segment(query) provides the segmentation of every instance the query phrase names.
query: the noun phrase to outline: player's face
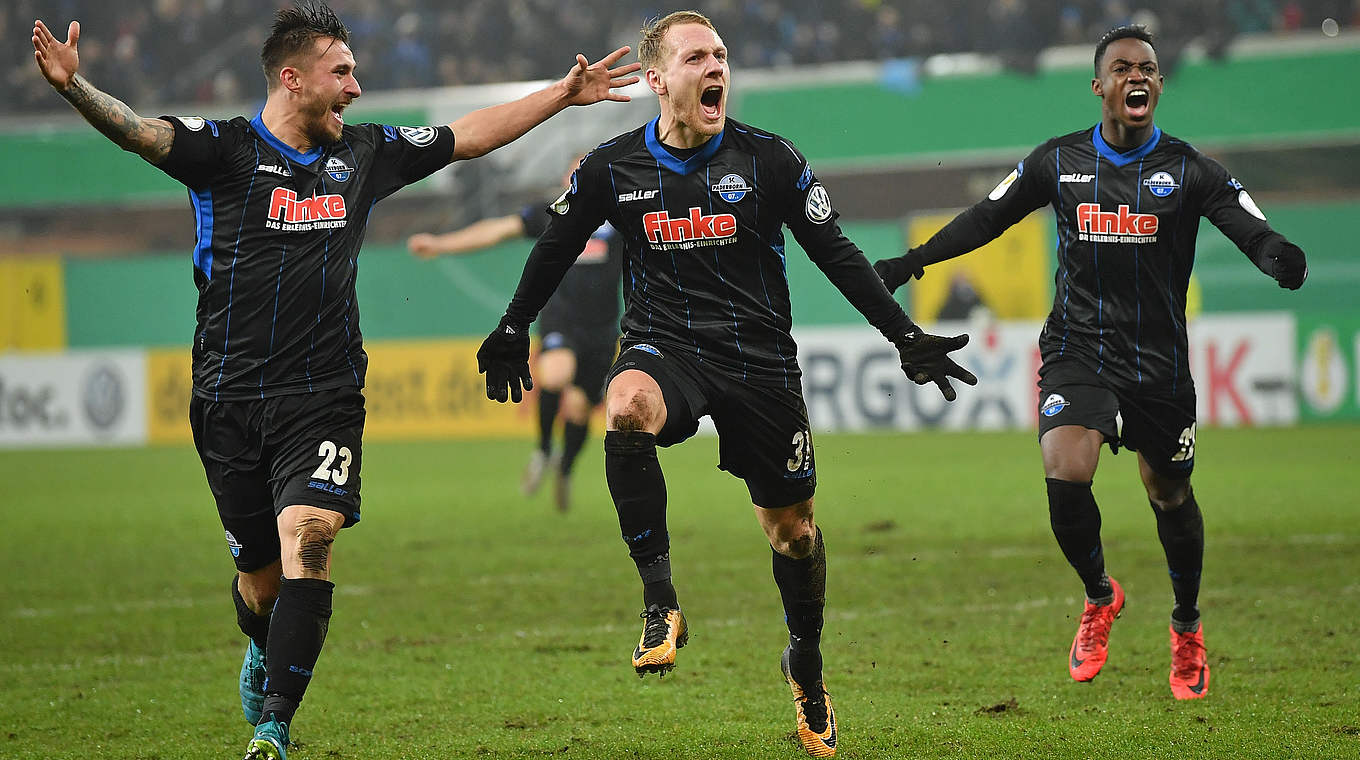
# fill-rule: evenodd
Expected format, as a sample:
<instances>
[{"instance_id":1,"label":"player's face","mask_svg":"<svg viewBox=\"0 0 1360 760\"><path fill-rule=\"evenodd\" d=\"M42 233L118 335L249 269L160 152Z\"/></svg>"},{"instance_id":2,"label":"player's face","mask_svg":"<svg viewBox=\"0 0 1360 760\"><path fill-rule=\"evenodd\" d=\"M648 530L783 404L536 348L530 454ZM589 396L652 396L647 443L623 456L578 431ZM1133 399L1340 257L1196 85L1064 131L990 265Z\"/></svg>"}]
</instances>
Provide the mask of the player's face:
<instances>
[{"instance_id":1,"label":"player's face","mask_svg":"<svg viewBox=\"0 0 1360 760\"><path fill-rule=\"evenodd\" d=\"M1124 38L1111 43L1106 49L1101 65L1100 76L1092 80L1092 91L1102 99L1102 109L1105 121L1112 120L1125 128L1136 130L1150 126L1164 83L1153 48L1147 42L1134 38Z\"/></svg>"},{"instance_id":2,"label":"player's face","mask_svg":"<svg viewBox=\"0 0 1360 760\"><path fill-rule=\"evenodd\" d=\"M730 78L726 47L715 31L701 24L679 24L667 30L663 43L664 55L659 65L647 72L649 83L659 96L668 100L673 118L701 135L712 136L721 132L725 125L726 107Z\"/></svg>"},{"instance_id":3,"label":"player's face","mask_svg":"<svg viewBox=\"0 0 1360 760\"><path fill-rule=\"evenodd\" d=\"M356 63L351 51L345 43L329 38L316 39L316 56L298 67L299 88L298 92L304 127L316 144L328 144L340 140L343 124L343 110L362 93L354 73Z\"/></svg>"}]
</instances>

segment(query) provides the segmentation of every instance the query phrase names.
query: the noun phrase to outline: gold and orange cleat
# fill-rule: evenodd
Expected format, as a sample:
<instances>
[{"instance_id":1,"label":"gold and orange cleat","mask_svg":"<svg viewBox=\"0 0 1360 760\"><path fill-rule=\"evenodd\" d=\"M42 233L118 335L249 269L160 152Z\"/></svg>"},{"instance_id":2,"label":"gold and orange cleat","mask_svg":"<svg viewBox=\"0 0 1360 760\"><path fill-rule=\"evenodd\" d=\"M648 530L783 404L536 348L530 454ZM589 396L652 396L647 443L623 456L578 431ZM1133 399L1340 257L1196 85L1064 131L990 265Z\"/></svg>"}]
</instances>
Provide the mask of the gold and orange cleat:
<instances>
[{"instance_id":1,"label":"gold and orange cleat","mask_svg":"<svg viewBox=\"0 0 1360 760\"><path fill-rule=\"evenodd\" d=\"M649 673L656 673L661 677L674 668L677 650L686 645L688 638L687 623L681 610L663 607L653 603L639 615L644 621L643 631L632 658L632 664L640 678Z\"/></svg>"},{"instance_id":2,"label":"gold and orange cleat","mask_svg":"<svg viewBox=\"0 0 1360 760\"><path fill-rule=\"evenodd\" d=\"M796 725L796 734L803 749L812 757L827 758L835 756L837 744L837 721L832 703L823 681L819 680L806 690L793 678L790 668L791 648L786 648L781 658L781 667L785 680L792 692L795 709Z\"/></svg>"}]
</instances>

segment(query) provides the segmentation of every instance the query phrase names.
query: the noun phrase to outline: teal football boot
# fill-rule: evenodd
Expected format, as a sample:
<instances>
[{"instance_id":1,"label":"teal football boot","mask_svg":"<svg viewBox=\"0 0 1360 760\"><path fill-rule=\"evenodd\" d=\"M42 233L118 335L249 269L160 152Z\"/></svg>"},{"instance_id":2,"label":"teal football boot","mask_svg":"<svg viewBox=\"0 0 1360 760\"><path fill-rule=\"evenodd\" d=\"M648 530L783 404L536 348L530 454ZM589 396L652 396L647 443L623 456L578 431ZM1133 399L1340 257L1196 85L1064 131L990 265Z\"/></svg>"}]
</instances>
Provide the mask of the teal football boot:
<instances>
[{"instance_id":1,"label":"teal football boot","mask_svg":"<svg viewBox=\"0 0 1360 760\"><path fill-rule=\"evenodd\" d=\"M247 747L243 760L286 760L286 749L289 744L288 724L272 719L256 727L255 734Z\"/></svg>"}]
</instances>

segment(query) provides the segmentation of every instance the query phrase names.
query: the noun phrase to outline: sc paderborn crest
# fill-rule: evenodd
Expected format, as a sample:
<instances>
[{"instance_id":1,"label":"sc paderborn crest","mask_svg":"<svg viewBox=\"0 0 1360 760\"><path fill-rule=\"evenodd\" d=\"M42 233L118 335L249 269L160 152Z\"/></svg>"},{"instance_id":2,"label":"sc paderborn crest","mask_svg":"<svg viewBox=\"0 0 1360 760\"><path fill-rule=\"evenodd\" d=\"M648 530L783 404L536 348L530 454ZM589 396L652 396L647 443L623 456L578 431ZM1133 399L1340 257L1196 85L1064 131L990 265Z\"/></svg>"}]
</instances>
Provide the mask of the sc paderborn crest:
<instances>
[{"instance_id":1,"label":"sc paderborn crest","mask_svg":"<svg viewBox=\"0 0 1360 760\"><path fill-rule=\"evenodd\" d=\"M746 194L752 190L741 176L734 173L723 176L717 184L711 185L711 191L717 193L721 199L730 203L735 203L741 200Z\"/></svg>"}]
</instances>

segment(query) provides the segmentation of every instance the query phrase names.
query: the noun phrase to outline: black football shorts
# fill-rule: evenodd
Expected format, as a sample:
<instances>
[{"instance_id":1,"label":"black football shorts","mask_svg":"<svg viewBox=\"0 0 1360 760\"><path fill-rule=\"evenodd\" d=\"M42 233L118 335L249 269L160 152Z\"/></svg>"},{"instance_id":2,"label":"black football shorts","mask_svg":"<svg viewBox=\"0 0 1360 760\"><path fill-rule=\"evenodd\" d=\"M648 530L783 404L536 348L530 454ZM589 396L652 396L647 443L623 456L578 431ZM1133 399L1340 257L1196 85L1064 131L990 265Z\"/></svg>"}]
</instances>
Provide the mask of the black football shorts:
<instances>
[{"instance_id":1,"label":"black football shorts","mask_svg":"<svg viewBox=\"0 0 1360 760\"><path fill-rule=\"evenodd\" d=\"M752 385L707 366L701 369L688 357L655 343L625 342L610 372L610 379L626 370L641 370L656 380L661 389L667 410L667 421L657 437L658 446L670 446L687 439L697 432L701 416L711 416L719 437L719 468L745 481L753 504L765 508L781 508L812 498L816 483L814 452L806 407L799 387L785 388Z\"/></svg>"},{"instance_id":2,"label":"black football shorts","mask_svg":"<svg viewBox=\"0 0 1360 760\"><path fill-rule=\"evenodd\" d=\"M226 540L238 569L246 573L266 566L281 557L276 517L288 505L307 505L335 511L345 516L345 528L360 520L360 475L365 412L363 395L357 388L350 387L255 400L218 402L192 397L189 415L195 443L226 534Z\"/></svg>"},{"instance_id":3,"label":"black football shorts","mask_svg":"<svg viewBox=\"0 0 1360 760\"><path fill-rule=\"evenodd\" d=\"M1196 398L1193 386L1180 389L1173 395L1160 395L1148 392L1131 392L1108 385L1093 371L1076 361L1045 362L1041 367L1038 399L1040 439L1048 430L1065 425L1076 425L1101 432L1112 451L1117 453L1120 446L1140 453L1154 471L1165 477L1180 479L1189 477L1194 467L1196 427Z\"/></svg>"}]
</instances>

